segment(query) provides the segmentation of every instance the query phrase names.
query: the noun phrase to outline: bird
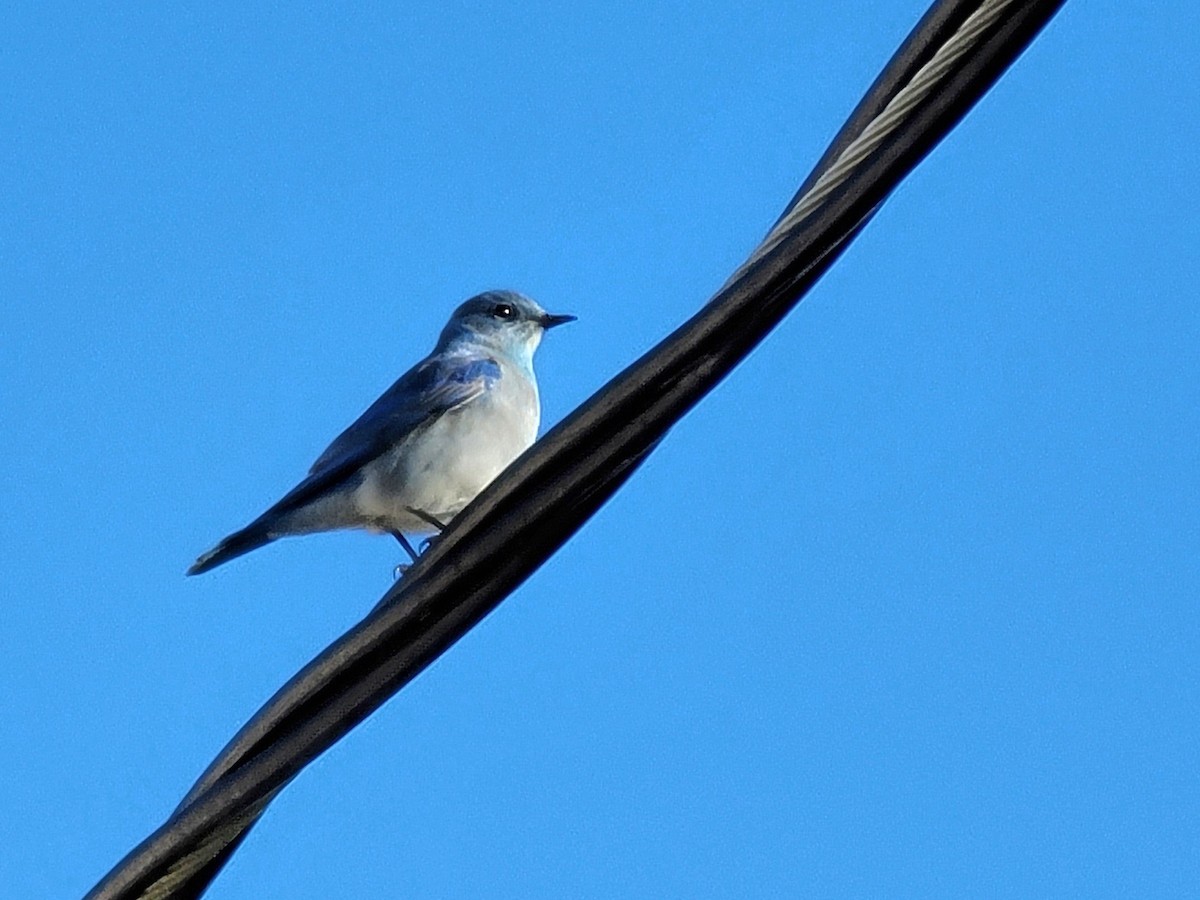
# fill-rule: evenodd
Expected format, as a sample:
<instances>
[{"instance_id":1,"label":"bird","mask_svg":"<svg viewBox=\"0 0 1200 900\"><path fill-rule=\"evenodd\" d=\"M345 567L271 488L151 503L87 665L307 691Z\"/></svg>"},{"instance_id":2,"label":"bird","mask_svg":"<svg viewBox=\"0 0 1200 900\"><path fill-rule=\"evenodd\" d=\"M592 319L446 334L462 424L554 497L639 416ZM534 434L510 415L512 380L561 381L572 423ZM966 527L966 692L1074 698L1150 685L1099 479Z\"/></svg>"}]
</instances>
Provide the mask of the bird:
<instances>
[{"instance_id":1,"label":"bird","mask_svg":"<svg viewBox=\"0 0 1200 900\"><path fill-rule=\"evenodd\" d=\"M415 563L418 556L407 536L435 535L536 439L540 418L540 398L532 360L546 330L575 320L576 316L548 314L535 300L514 291L492 290L471 297L454 310L431 353L406 372L322 452L303 480L265 512L197 558L186 575L198 575L283 537L357 527L394 536Z\"/></svg>"}]
</instances>

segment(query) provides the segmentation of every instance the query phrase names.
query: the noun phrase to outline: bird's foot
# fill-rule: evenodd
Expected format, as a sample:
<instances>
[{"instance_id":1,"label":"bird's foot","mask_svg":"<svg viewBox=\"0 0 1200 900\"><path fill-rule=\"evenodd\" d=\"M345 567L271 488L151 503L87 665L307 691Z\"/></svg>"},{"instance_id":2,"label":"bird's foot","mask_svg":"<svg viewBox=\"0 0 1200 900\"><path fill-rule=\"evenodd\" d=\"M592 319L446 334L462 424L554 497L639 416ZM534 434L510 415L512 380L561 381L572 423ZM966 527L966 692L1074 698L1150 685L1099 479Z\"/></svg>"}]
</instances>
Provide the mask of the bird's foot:
<instances>
[{"instance_id":1,"label":"bird's foot","mask_svg":"<svg viewBox=\"0 0 1200 900\"><path fill-rule=\"evenodd\" d=\"M406 537L399 530L390 530L388 533L392 535L400 544L410 557L413 563L417 562L418 555Z\"/></svg>"},{"instance_id":2,"label":"bird's foot","mask_svg":"<svg viewBox=\"0 0 1200 900\"><path fill-rule=\"evenodd\" d=\"M393 571L393 579L398 579L411 568L411 565L416 563L420 555L426 551L435 541L439 535L436 534L426 538L421 542L419 550L414 550L412 545L404 535L396 529L388 531L401 545L410 556L412 563L397 565ZM445 527L437 519L414 508L408 507L409 511L441 531Z\"/></svg>"}]
</instances>

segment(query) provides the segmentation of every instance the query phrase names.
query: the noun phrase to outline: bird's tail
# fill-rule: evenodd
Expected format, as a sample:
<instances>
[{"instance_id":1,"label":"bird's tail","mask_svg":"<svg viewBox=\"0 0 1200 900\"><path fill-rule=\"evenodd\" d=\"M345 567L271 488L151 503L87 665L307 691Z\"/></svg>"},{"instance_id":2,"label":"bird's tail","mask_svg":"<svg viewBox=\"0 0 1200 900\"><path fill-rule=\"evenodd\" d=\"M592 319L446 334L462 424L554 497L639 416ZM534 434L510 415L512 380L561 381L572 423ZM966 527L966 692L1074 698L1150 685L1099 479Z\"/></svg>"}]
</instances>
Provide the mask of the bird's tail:
<instances>
[{"instance_id":1,"label":"bird's tail","mask_svg":"<svg viewBox=\"0 0 1200 900\"><path fill-rule=\"evenodd\" d=\"M227 536L214 547L200 556L186 572L188 576L202 574L233 559L256 549L276 539L276 535L271 533L266 523L257 520L246 527Z\"/></svg>"}]
</instances>

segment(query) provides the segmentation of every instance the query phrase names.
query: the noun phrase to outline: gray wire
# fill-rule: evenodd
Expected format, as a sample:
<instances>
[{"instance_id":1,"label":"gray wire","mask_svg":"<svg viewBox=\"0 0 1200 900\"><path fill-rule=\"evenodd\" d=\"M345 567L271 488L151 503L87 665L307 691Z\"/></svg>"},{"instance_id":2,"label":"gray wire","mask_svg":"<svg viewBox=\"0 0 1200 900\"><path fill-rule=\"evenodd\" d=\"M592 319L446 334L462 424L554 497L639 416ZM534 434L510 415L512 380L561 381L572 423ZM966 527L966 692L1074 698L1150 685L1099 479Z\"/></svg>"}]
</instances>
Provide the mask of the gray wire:
<instances>
[{"instance_id":1,"label":"gray wire","mask_svg":"<svg viewBox=\"0 0 1200 900\"><path fill-rule=\"evenodd\" d=\"M839 187L864 159L876 150L941 81L944 75L969 51L1016 0L986 0L914 75L911 79L848 146L795 205L792 210L777 223L747 261L730 280L734 280L744 270L779 244L800 222L817 209L828 196Z\"/></svg>"}]
</instances>

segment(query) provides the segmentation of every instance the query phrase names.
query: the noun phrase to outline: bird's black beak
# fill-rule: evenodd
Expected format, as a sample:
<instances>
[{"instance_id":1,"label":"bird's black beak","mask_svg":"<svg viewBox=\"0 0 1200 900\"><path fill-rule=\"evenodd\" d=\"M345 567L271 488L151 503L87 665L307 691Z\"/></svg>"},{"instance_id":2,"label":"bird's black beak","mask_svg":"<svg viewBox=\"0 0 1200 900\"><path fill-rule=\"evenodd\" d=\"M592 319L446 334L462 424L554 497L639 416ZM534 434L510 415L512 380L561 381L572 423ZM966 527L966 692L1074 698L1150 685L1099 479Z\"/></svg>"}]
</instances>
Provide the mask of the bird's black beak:
<instances>
[{"instance_id":1,"label":"bird's black beak","mask_svg":"<svg viewBox=\"0 0 1200 900\"><path fill-rule=\"evenodd\" d=\"M550 329L574 321L578 318L573 315L562 315L546 314L541 317L540 322L543 329Z\"/></svg>"}]
</instances>

